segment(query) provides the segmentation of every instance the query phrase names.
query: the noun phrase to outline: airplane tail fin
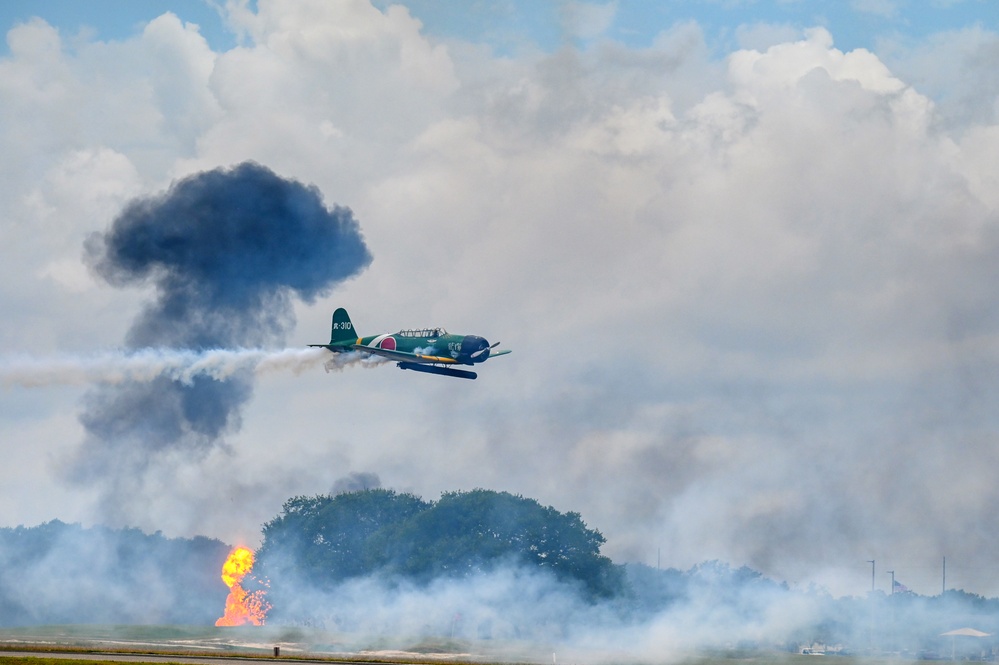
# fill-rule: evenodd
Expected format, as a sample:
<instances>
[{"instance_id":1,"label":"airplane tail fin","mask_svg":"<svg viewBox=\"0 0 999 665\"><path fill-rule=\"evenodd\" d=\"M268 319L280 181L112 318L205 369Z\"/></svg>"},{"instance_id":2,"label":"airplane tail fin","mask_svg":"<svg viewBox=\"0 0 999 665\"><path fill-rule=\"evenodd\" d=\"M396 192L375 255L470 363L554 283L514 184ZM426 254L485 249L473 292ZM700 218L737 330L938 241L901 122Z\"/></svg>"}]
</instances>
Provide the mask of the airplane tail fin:
<instances>
[{"instance_id":1,"label":"airplane tail fin","mask_svg":"<svg viewBox=\"0 0 999 665\"><path fill-rule=\"evenodd\" d=\"M344 342L353 342L357 340L357 336L347 312L343 307L336 309L333 314L332 321L330 345L342 344Z\"/></svg>"}]
</instances>

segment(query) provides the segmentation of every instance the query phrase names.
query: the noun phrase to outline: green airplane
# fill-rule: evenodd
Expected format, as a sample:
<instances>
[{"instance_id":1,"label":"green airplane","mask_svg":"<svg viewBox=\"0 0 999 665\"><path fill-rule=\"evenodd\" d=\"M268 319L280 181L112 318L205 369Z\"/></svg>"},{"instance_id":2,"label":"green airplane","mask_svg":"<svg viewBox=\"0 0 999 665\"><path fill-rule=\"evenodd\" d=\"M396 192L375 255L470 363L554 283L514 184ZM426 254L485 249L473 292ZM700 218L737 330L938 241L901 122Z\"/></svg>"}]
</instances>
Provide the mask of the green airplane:
<instances>
[{"instance_id":1,"label":"green airplane","mask_svg":"<svg viewBox=\"0 0 999 665\"><path fill-rule=\"evenodd\" d=\"M323 347L335 353L355 351L382 356L396 361L399 368L460 378L477 379L475 372L453 368L452 365L473 365L484 362L489 358L509 354L511 350L495 350L499 343L491 344L481 336L448 334L443 328L408 329L397 332L364 337L358 337L346 310L338 307L333 313L330 343L326 344L313 344L309 347Z\"/></svg>"}]
</instances>

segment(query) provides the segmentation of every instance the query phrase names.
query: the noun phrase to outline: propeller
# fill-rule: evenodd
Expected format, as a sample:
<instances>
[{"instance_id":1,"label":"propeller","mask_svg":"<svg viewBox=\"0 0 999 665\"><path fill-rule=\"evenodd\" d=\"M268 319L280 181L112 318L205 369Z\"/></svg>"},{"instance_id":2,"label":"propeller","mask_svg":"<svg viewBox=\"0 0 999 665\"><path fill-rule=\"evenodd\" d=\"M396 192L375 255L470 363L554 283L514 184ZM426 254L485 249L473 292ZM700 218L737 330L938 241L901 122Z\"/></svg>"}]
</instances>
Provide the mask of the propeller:
<instances>
[{"instance_id":1,"label":"propeller","mask_svg":"<svg viewBox=\"0 0 999 665\"><path fill-rule=\"evenodd\" d=\"M496 342L496 343L472 353L470 357L474 359L477 358L482 354L498 346L499 346L500 342Z\"/></svg>"}]
</instances>

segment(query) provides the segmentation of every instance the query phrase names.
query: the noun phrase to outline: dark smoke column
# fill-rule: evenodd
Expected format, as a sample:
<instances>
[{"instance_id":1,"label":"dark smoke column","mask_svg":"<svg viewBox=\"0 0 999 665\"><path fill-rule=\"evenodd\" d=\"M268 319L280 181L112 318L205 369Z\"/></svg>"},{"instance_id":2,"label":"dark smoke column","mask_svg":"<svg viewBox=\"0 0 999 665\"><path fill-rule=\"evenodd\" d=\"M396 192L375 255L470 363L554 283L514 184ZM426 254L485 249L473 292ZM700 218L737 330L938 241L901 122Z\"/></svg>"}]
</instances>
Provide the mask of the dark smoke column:
<instances>
[{"instance_id":1,"label":"dark smoke column","mask_svg":"<svg viewBox=\"0 0 999 665\"><path fill-rule=\"evenodd\" d=\"M371 257L349 208L326 207L317 188L281 178L260 164L244 163L233 168L199 173L174 183L165 193L132 201L114 221L107 233L91 235L85 246L85 259L96 273L114 287L154 283L157 295L135 320L126 338L127 348L204 349L282 345L294 322L292 297L310 302L369 265ZM240 407L252 396L252 374L243 372L221 381L201 376L186 384L162 376L151 382L132 382L96 389L85 397L81 420L87 436L66 470L71 481L98 487L109 520L121 521L129 516L127 507L140 498L145 477L160 465L203 456L240 426Z\"/></svg>"}]
</instances>

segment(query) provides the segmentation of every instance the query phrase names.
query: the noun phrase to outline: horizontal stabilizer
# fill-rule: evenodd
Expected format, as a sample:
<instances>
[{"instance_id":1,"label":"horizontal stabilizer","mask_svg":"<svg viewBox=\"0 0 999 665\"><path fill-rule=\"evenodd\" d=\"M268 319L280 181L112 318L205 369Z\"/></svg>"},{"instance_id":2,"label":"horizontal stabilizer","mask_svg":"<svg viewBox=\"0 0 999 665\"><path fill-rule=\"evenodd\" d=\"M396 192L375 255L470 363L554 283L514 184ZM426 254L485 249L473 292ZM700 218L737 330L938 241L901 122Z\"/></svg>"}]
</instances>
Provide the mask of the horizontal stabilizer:
<instances>
[{"instance_id":1,"label":"horizontal stabilizer","mask_svg":"<svg viewBox=\"0 0 999 665\"><path fill-rule=\"evenodd\" d=\"M342 344L337 344L309 344L309 348L324 348L334 353L338 353L365 349L361 347L355 344L346 343Z\"/></svg>"}]
</instances>

